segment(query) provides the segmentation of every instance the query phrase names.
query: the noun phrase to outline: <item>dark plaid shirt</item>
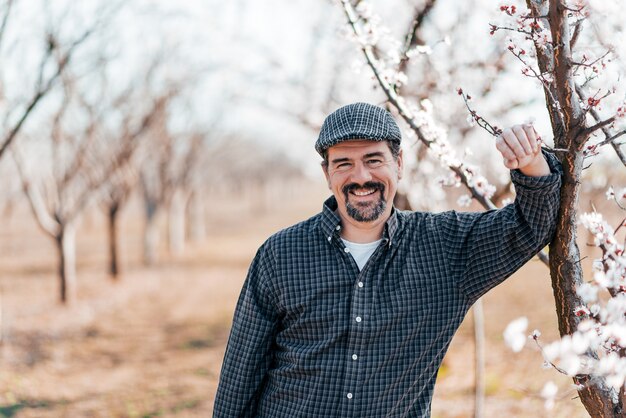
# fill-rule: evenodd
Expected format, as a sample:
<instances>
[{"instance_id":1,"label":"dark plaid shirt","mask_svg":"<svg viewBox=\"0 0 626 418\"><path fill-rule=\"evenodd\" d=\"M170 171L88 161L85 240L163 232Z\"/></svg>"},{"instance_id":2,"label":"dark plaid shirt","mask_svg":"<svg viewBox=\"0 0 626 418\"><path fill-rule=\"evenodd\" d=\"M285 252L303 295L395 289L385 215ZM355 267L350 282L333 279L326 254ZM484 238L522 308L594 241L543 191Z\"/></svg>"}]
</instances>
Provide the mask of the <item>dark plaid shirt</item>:
<instances>
[{"instance_id":1,"label":"dark plaid shirt","mask_svg":"<svg viewBox=\"0 0 626 418\"><path fill-rule=\"evenodd\" d=\"M437 214L394 211L386 224L382 241L361 272L340 238L340 223L334 198L327 200L321 213L308 220L276 233L263 244L252 263L237 306L214 407L214 417L257 417L286 418L311 417L429 417L433 389L438 369L453 336L471 305L482 295L508 277L548 243L553 234L559 199L560 177L555 159L549 158L553 175L536 178L526 177L518 172L511 172L517 193L516 201L502 209L480 213L459 213L452 211Z\"/></svg>"}]
</instances>

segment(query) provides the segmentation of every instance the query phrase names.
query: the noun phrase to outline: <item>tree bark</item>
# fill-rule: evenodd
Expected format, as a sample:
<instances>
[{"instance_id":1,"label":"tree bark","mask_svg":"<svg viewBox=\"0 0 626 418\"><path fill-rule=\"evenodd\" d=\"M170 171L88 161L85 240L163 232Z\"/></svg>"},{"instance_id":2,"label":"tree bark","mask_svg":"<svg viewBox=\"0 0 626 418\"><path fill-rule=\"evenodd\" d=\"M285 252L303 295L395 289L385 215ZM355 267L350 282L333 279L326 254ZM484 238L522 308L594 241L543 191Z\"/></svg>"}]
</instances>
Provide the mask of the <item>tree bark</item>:
<instances>
[{"instance_id":1,"label":"tree bark","mask_svg":"<svg viewBox=\"0 0 626 418\"><path fill-rule=\"evenodd\" d=\"M555 237L550 246L550 271L558 321L560 336L571 334L576 330L579 320L574 313L577 307L583 305L576 291L576 287L583 282L583 273L580 261L580 253L577 243L577 212L580 188L580 178L583 166L583 155L581 150L573 150L570 144L581 143L579 138L573 137L555 138L555 147L572 149L561 159L564 173L562 181L561 200ZM623 413L620 404L613 401L618 399L615 391L610 388L600 379L591 380L587 375L574 377L574 382L584 386L578 391L581 401L591 416L604 418L623 417ZM570 135L575 135L570 130Z\"/></svg>"},{"instance_id":2,"label":"tree bark","mask_svg":"<svg viewBox=\"0 0 626 418\"><path fill-rule=\"evenodd\" d=\"M74 302L76 298L76 261L75 228L70 222L69 224L60 224L60 232L55 238L59 259L58 269L60 289L60 303L68 305Z\"/></svg>"}]
</instances>

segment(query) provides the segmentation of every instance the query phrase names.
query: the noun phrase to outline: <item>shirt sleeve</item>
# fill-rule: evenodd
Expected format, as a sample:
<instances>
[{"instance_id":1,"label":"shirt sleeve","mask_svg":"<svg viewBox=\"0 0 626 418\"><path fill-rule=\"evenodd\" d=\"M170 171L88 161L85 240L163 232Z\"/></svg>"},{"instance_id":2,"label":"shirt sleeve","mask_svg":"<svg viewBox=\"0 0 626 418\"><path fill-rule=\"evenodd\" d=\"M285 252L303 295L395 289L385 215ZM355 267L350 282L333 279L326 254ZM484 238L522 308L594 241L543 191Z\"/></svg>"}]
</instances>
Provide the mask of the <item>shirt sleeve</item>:
<instances>
[{"instance_id":1,"label":"shirt sleeve","mask_svg":"<svg viewBox=\"0 0 626 418\"><path fill-rule=\"evenodd\" d=\"M512 274L550 242L555 232L558 213L562 170L558 161L553 154L543 152L551 170L551 174L540 177L527 177L518 170L512 170L511 176L516 192L515 202L501 209L488 211L481 213L465 213L449 212L442 223L444 247L452 272L452 276L458 280L458 285L472 303Z\"/></svg>"},{"instance_id":2,"label":"shirt sleeve","mask_svg":"<svg viewBox=\"0 0 626 418\"><path fill-rule=\"evenodd\" d=\"M222 367L219 384L214 405L213 418L256 417L256 409L265 379L272 360L271 352L278 321L278 316L271 295L269 283L274 273L274 264L271 250L265 243L258 251L251 265L237 304L230 335Z\"/></svg>"}]
</instances>

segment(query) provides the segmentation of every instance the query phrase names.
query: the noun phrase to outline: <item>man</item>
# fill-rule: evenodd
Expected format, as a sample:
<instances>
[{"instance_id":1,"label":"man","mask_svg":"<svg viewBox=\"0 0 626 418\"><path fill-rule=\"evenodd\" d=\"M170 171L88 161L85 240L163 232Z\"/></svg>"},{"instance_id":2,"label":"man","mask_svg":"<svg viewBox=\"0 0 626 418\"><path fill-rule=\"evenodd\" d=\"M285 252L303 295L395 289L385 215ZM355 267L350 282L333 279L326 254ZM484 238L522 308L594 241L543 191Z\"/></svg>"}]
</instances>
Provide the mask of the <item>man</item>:
<instances>
[{"instance_id":1,"label":"man","mask_svg":"<svg viewBox=\"0 0 626 418\"><path fill-rule=\"evenodd\" d=\"M323 170L333 195L324 204L322 213L274 235L262 245L252 263L237 306L214 408L214 417L428 417L436 375L447 348L468 309L479 297L508 277L551 240L557 214L560 183L559 167L554 157L542 153L533 126L516 126L503 132L496 145L511 172L518 196L514 203L502 209L480 213L457 213L453 211L438 214L397 211L391 206L403 168L400 131L390 113L379 107L359 102L340 108L326 118L315 147L323 158Z\"/></svg>"}]
</instances>

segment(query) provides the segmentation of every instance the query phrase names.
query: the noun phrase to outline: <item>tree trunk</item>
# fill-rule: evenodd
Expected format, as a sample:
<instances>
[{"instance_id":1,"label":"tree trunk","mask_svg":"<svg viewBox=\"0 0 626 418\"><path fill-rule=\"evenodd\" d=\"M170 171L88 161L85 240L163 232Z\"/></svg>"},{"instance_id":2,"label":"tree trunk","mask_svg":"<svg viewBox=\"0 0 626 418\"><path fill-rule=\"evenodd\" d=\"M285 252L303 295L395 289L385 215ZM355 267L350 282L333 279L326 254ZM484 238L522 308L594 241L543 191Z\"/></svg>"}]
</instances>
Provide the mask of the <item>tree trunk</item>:
<instances>
[{"instance_id":1,"label":"tree trunk","mask_svg":"<svg viewBox=\"0 0 626 418\"><path fill-rule=\"evenodd\" d=\"M110 258L109 263L109 272L113 280L117 280L119 277L120 268L119 270L118 247L117 220L120 208L120 204L117 200L110 204L108 211L109 244L109 254Z\"/></svg>"},{"instance_id":2,"label":"tree trunk","mask_svg":"<svg viewBox=\"0 0 626 418\"><path fill-rule=\"evenodd\" d=\"M150 202L146 201L145 208L146 221L144 233L144 249L143 260L145 265L150 266L156 263L159 238L158 221L157 223L158 205L154 202Z\"/></svg>"},{"instance_id":3,"label":"tree trunk","mask_svg":"<svg viewBox=\"0 0 626 418\"><path fill-rule=\"evenodd\" d=\"M169 228L169 247L170 253L174 256L179 256L183 253L185 246L186 207L190 194L184 191L177 191L173 195L170 203L168 220Z\"/></svg>"},{"instance_id":4,"label":"tree trunk","mask_svg":"<svg viewBox=\"0 0 626 418\"><path fill-rule=\"evenodd\" d=\"M580 151L565 153L562 163L564 172L561 193L561 200L555 237L550 246L550 270L558 320L559 331L561 336L571 334L577 329L578 319L574 313L577 307L583 305L576 291L576 286L582 283L583 275L580 259L580 252L576 241L577 235L577 212L580 184L580 175L583 165L583 157ZM582 389L578 391L583 404L591 416L604 418L624 416L620 405L614 403L612 399L617 399L615 392L602 381L590 381L589 376L578 376L573 379L576 384L584 385ZM555 143L556 147L567 147L565 143Z\"/></svg>"},{"instance_id":5,"label":"tree trunk","mask_svg":"<svg viewBox=\"0 0 626 418\"><path fill-rule=\"evenodd\" d=\"M58 270L60 285L60 303L68 305L74 302L76 298L76 264L75 227L70 223L66 224L60 224L60 232L55 238L59 259L59 265Z\"/></svg>"}]
</instances>

